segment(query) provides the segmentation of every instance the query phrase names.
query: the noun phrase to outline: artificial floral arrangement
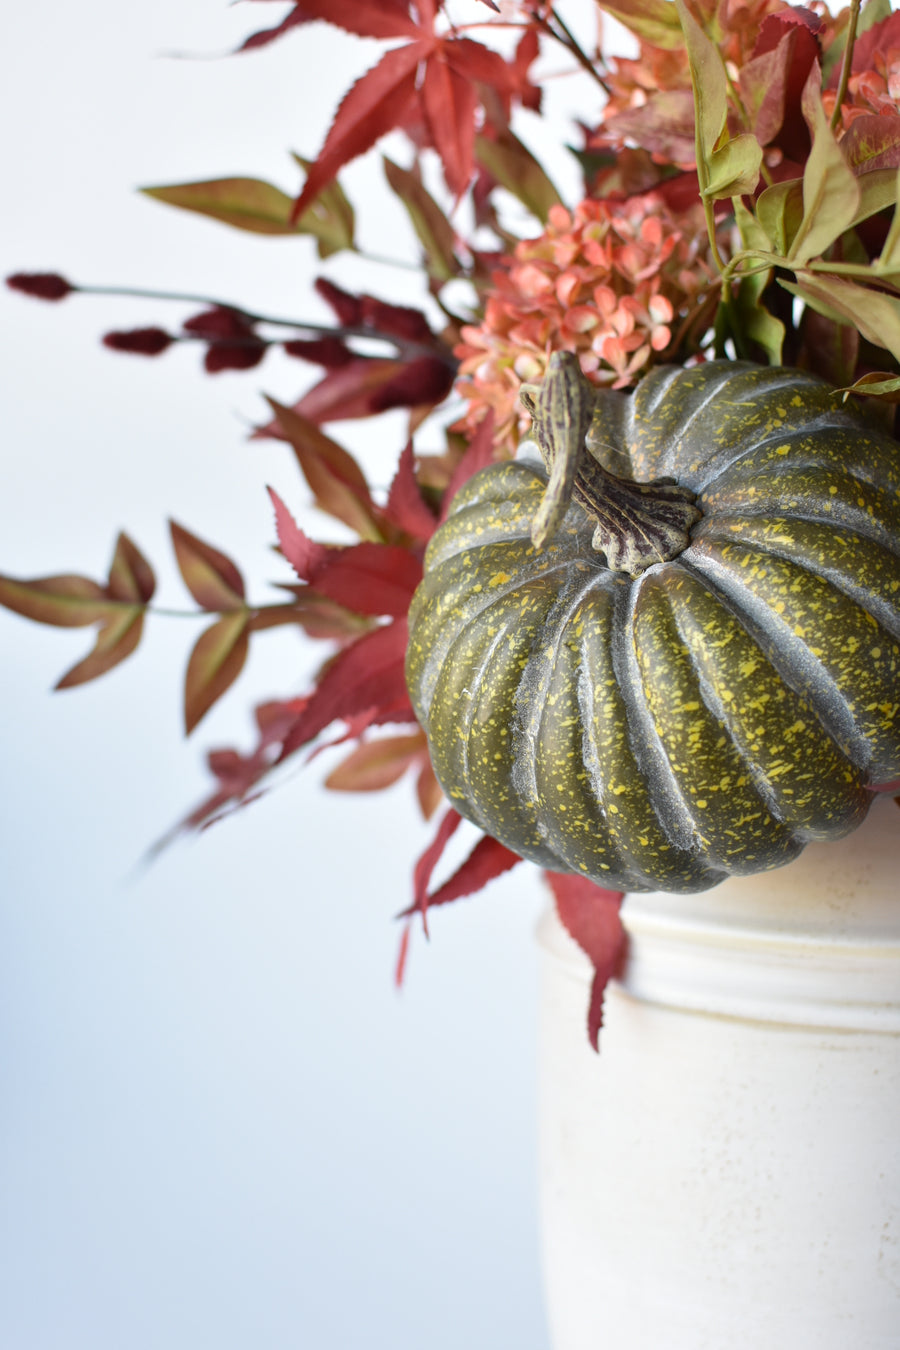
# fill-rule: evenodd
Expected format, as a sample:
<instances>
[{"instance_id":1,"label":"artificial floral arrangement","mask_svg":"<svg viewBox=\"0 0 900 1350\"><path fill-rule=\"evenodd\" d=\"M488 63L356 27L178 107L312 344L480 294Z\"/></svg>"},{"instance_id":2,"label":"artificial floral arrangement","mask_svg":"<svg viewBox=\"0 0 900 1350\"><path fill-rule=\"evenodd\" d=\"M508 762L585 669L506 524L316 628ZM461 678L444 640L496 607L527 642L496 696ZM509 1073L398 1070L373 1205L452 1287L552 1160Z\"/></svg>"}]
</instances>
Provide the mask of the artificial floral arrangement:
<instances>
[{"instance_id":1,"label":"artificial floral arrangement","mask_svg":"<svg viewBox=\"0 0 900 1350\"><path fill-rule=\"evenodd\" d=\"M326 786L368 792L412 775L421 814L438 821L433 842L418 860L397 970L401 977L411 922L529 858L546 868L561 919L596 967L588 1021L596 1045L604 987L625 953L618 907L625 889L690 890L789 861L808 839L839 837L862 820L875 791L900 776L897 673L900 668L900 456L894 436L900 369L900 17L882 0L832 13L773 0L580 0L598 19L596 50L585 50L550 0L480 0L477 20L459 23L451 0L297 0L278 24L246 39L247 52L317 20L391 45L346 94L295 198L260 180L240 177L144 189L155 199L261 235L313 235L321 258L354 248L354 211L338 180L342 168L394 130L406 136L407 163L383 162L388 187L407 211L420 245L424 310L314 282L336 317L331 327L262 315L249 306L209 300L174 332L153 326L106 333L110 349L156 358L177 342L201 343L206 372L256 369L272 345L323 370L321 380L253 433L289 442L316 505L359 536L355 545L327 545L305 535L273 493L278 547L292 570L275 604L251 604L238 566L220 550L176 525L172 544L187 591L211 621L191 651L184 686L188 733L238 678L254 632L291 624L327 646L314 686L257 707L258 744L248 753L220 748L208 756L216 787L181 826L197 830L257 796L286 759L340 743L352 746ZM120 534L106 582L78 575L0 580L0 604L43 624L98 627L94 649L58 682L65 688L99 677L136 651L155 590L154 572L133 541ZM520 133L541 108L541 57L554 45L591 78L597 95L571 129L584 189L566 205ZM407 408L408 431L388 493L375 492L357 461L322 426ZM433 887L434 868L464 815L484 832L455 874ZM52 302L90 290L51 272L9 276L12 289ZM635 35L636 56L604 55L604 11ZM534 226L522 238L510 230L504 193L526 207Z\"/></svg>"}]
</instances>

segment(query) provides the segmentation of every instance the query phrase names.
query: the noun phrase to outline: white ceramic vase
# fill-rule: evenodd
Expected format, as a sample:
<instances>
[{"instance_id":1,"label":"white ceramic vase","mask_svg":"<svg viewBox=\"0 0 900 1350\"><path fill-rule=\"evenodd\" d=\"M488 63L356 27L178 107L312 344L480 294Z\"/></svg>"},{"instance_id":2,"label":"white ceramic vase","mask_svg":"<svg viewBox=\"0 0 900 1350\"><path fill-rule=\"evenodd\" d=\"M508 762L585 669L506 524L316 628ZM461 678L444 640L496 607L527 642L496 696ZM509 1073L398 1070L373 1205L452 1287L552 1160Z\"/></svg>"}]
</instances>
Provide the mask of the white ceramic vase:
<instances>
[{"instance_id":1,"label":"white ceramic vase","mask_svg":"<svg viewBox=\"0 0 900 1350\"><path fill-rule=\"evenodd\" d=\"M809 846L797 861L778 871L734 880L701 895L630 895L622 908L631 948L624 976L608 988L599 1057L588 1047L585 1025L591 967L551 912L540 924L545 963L542 1026L541 1136L545 1279L553 1350L894 1350L900 1349L900 810L890 799L877 801L863 827L841 843Z\"/></svg>"}]
</instances>

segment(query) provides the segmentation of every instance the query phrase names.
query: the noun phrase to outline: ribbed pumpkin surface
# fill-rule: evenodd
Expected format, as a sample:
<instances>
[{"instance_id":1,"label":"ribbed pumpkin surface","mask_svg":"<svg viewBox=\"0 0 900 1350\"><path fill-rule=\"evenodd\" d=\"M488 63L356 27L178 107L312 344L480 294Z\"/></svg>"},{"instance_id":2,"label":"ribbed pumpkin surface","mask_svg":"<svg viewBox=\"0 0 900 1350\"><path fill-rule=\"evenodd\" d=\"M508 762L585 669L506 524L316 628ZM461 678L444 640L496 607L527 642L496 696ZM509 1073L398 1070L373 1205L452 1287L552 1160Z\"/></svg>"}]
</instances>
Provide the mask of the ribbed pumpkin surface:
<instances>
[{"instance_id":1,"label":"ribbed pumpkin surface","mask_svg":"<svg viewBox=\"0 0 900 1350\"><path fill-rule=\"evenodd\" d=\"M425 577L412 604L407 680L440 783L454 807L509 847L552 870L578 872L614 888L686 891L708 888L729 874L754 872L787 863L809 839L838 838L860 823L872 799L864 785L895 779L900 768L900 446L862 423L820 382L796 372L714 362L694 370L657 369L631 395L604 394L588 439L608 469L641 482L669 475L695 492L703 515L684 553L633 578L609 570L590 544L593 524L576 504L547 548L536 552L528 532L548 479L542 466L520 461L492 465L465 485L427 551Z\"/></svg>"}]
</instances>

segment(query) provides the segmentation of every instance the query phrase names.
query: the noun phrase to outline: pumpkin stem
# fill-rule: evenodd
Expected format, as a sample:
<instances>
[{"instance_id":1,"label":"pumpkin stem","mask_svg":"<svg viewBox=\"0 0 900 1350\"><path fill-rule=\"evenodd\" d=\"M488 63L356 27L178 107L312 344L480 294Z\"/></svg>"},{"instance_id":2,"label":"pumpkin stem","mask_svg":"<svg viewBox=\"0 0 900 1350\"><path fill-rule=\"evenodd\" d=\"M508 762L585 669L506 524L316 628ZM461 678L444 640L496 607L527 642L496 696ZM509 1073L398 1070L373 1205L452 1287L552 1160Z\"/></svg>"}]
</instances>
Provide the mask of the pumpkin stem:
<instances>
[{"instance_id":1,"label":"pumpkin stem","mask_svg":"<svg viewBox=\"0 0 900 1350\"><path fill-rule=\"evenodd\" d=\"M586 445L586 437L602 395L582 373L577 358L570 352L556 352L551 356L547 375L541 385L524 385L519 396L534 422L534 435L550 478L532 525L531 537L535 548L542 548L560 527L573 497L597 524L591 541L594 549L605 554L608 568L636 576L656 562L672 560L688 546L692 526L702 517L692 492L668 478L640 484L611 474Z\"/></svg>"}]
</instances>

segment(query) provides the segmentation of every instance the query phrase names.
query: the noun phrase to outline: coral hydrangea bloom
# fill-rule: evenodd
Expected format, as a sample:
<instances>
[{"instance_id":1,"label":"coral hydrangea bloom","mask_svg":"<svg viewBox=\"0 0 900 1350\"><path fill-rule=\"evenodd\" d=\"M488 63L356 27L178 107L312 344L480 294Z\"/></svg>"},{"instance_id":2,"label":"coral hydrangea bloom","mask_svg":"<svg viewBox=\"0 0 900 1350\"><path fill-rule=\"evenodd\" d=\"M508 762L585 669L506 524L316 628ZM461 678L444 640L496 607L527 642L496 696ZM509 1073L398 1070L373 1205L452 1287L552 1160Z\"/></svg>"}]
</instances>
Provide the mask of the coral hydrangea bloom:
<instances>
[{"instance_id":1,"label":"coral hydrangea bloom","mask_svg":"<svg viewBox=\"0 0 900 1350\"><path fill-rule=\"evenodd\" d=\"M521 242L494 275L482 323L462 328L463 343L455 350L461 362L458 390L470 405L463 424L471 430L493 409L499 445L511 452L528 425L528 417L517 401L521 384L542 379L551 353L563 349L577 354L583 370L597 385L628 386L651 364L676 345L676 331L701 313L713 272L701 208L674 215L659 197L651 193L622 201L585 199L571 213L560 205L552 208L546 231L535 239Z\"/></svg>"},{"instance_id":2,"label":"coral hydrangea bloom","mask_svg":"<svg viewBox=\"0 0 900 1350\"><path fill-rule=\"evenodd\" d=\"M884 51L873 52L871 67L850 76L846 100L842 106L841 121L842 130L846 130L860 117L875 115L893 118L900 118L900 45L895 45ZM831 115L836 99L835 90L827 90L822 97L827 114Z\"/></svg>"}]
</instances>

